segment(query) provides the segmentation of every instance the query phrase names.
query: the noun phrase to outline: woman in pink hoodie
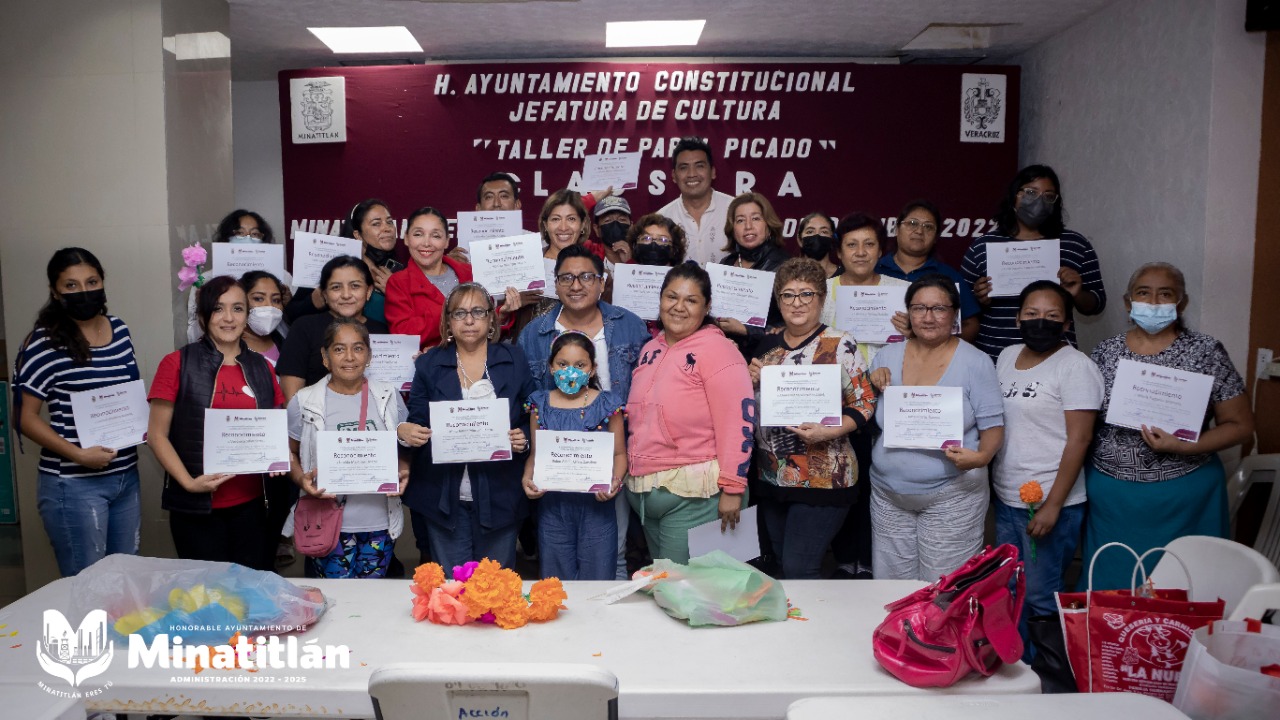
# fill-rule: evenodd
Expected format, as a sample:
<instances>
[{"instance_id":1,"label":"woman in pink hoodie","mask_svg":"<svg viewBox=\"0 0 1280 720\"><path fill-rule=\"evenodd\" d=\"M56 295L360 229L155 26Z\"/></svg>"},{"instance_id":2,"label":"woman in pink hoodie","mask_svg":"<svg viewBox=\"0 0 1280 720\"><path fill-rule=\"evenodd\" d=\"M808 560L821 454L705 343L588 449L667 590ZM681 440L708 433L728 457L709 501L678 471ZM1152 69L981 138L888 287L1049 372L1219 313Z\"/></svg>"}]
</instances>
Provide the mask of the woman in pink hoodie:
<instances>
[{"instance_id":1,"label":"woman in pink hoodie","mask_svg":"<svg viewBox=\"0 0 1280 720\"><path fill-rule=\"evenodd\" d=\"M708 273L694 264L684 264L669 270L661 288L659 319L662 331L644 347L632 380L627 406L629 424L627 498L640 517L652 556L686 564L689 560L688 529L720 517L723 528L736 526L745 501L746 479L752 450L756 408L750 376L742 355L708 315L712 299Z\"/></svg>"}]
</instances>

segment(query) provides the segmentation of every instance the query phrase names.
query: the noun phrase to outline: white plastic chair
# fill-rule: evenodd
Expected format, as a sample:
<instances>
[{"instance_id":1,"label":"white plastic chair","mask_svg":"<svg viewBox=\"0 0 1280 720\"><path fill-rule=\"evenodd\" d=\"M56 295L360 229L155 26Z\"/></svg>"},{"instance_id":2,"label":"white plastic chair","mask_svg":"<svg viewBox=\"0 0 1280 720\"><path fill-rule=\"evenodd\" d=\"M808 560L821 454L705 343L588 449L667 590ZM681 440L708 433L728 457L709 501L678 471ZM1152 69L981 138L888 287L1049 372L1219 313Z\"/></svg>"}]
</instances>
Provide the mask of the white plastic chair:
<instances>
[{"instance_id":1,"label":"white plastic chair","mask_svg":"<svg viewBox=\"0 0 1280 720\"><path fill-rule=\"evenodd\" d=\"M378 720L456 720L469 717L504 718L512 720L617 720L618 680L612 673L594 665L559 663L526 664L518 663L399 663L380 667L370 676L369 690Z\"/></svg>"},{"instance_id":2,"label":"white plastic chair","mask_svg":"<svg viewBox=\"0 0 1280 720\"><path fill-rule=\"evenodd\" d=\"M1251 486L1258 483L1272 483L1272 488L1253 547L1269 559L1274 564L1280 567L1280 453L1248 456L1242 459L1237 468L1227 479L1227 490L1232 529L1234 535L1237 514Z\"/></svg>"},{"instance_id":3,"label":"white plastic chair","mask_svg":"<svg viewBox=\"0 0 1280 720\"><path fill-rule=\"evenodd\" d=\"M1249 618L1261 620L1266 612L1273 609L1280 610L1280 583L1272 583L1255 585L1249 589L1236 607L1234 611L1229 614L1228 619L1233 620L1243 620ZM1280 624L1280 618L1276 618L1273 623Z\"/></svg>"},{"instance_id":4,"label":"white plastic chair","mask_svg":"<svg viewBox=\"0 0 1280 720\"><path fill-rule=\"evenodd\" d=\"M1191 577L1192 601L1212 601L1219 598L1225 600L1224 615L1230 616L1248 589L1257 584L1280 582L1280 571L1262 554L1242 544L1220 538L1205 536L1184 536L1171 541L1166 547L1184 562ZM1174 558L1162 557L1150 575L1156 587L1187 587L1184 571Z\"/></svg>"}]
</instances>

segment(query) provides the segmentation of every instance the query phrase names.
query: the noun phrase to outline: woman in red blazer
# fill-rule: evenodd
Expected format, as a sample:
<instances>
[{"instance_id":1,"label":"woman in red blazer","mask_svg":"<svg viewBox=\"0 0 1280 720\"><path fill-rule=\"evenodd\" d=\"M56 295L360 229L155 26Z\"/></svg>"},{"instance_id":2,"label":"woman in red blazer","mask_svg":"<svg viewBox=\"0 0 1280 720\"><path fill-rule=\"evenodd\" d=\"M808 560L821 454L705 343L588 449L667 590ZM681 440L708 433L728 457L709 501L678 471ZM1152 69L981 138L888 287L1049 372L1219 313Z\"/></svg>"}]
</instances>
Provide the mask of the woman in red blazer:
<instances>
[{"instance_id":1,"label":"woman in red blazer","mask_svg":"<svg viewBox=\"0 0 1280 720\"><path fill-rule=\"evenodd\" d=\"M410 215L404 239L412 262L409 267L392 275L386 286L386 318L392 333L418 335L422 350L439 344L442 309L449 292L460 284L472 281L472 267L445 256L449 245L447 220L439 210L431 207L422 207Z\"/></svg>"}]
</instances>

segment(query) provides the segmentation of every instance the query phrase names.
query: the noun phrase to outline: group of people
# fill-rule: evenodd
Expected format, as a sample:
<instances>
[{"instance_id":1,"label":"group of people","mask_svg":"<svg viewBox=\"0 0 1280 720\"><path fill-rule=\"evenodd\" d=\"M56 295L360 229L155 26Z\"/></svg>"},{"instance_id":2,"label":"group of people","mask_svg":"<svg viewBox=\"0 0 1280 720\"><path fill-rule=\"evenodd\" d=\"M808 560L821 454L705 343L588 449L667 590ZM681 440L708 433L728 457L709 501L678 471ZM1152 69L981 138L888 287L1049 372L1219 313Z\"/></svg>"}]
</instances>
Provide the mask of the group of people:
<instances>
[{"instance_id":1,"label":"group of people","mask_svg":"<svg viewBox=\"0 0 1280 720\"><path fill-rule=\"evenodd\" d=\"M927 200L907 202L897 219L893 245L883 222L865 213L806 216L795 238L801 256L789 257L778 215L762 194L719 194L712 151L703 141L685 138L673 153L673 175L681 194L666 207L633 220L629 202L611 193L554 192L538 214L546 258L554 261L555 300L511 288L496 297L474 282L467 254L452 245L444 213L428 206L409 214L399 261L397 223L386 203L370 199L353 207L343 230L365 244L363 257L338 256L325 265L316 288L296 288L264 272L206 279L194 294L192 342L163 359L150 386L149 444L165 471L163 501L179 556L271 568L276 540L299 492L343 503L341 542L326 557L308 558L308 573L326 577L385 577L407 504L420 550L447 567L486 556L512 566L522 525L534 506L542 575L601 580L626 576L627 524L638 521L651 557L689 560L688 529L718 519L728 530L748 503L758 505L762 545L784 578L820 578L830 550L838 577L937 579L982 548L987 510L994 504L997 540L1021 547L1028 575L1028 613L1052 612L1053 594L1083 538L1085 558L1107 541L1121 540L1141 551L1186 534L1227 536L1228 526L1220 451L1249 440L1253 423L1242 380L1219 341L1186 327L1187 292L1182 272L1167 263L1151 262L1134 270L1122 298L1133 327L1084 353L1075 348L1074 317L1104 312L1107 297L1090 241L1065 227L1062 189L1052 168L1036 164L1019 171L999 204L997 232L974 239L959 270L933 256L942 214ZM136 450L79 446L69 394L140 378L127 325L106 311L105 270L89 250L66 247L47 265L50 294L16 360L21 432L41 446L39 510L65 576L111 552L137 552L140 514ZM1126 428L1104 422L1121 359L1211 375L1214 383L1199 439L1188 443L1160 427ZM280 476L205 474L202 459L204 409L287 408L292 463ZM316 472L317 433L328 430L395 430L400 446L398 492L333 498ZM761 370L779 365L838 365L842 391L840 424L763 427L759 422ZM895 385L961 388L964 442L941 451L892 447L885 443L883 394ZM430 402L506 399L511 423L509 459L469 463L434 462ZM531 459L546 430L612 433L613 471L595 494L543 491ZM905 303L892 321L905 341L875 344L836 327L835 296L841 286L905 285ZM986 252L1000 242L1058 238L1061 271L1010 296L993 296ZM712 314L711 262L775 273L767 328ZM371 333L415 334L422 343L410 392L368 378ZM612 304L611 268L626 262L665 267L656 322ZM237 209L221 224L215 242L273 242L270 228L258 214ZM520 189L512 177L496 172L478 186L476 210L519 209ZM1100 567L1094 587L1120 587L1130 580L1118 565ZM1031 480L1044 489L1031 515L1019 489Z\"/></svg>"}]
</instances>

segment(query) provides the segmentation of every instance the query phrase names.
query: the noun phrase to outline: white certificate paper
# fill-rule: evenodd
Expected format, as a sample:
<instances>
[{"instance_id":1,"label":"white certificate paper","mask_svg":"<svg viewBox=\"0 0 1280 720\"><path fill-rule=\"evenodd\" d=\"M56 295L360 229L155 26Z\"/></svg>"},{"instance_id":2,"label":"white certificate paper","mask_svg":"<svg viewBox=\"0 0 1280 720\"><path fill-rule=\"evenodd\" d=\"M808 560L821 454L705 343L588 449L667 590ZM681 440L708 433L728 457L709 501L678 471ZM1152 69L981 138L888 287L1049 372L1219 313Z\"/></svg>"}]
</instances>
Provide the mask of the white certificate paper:
<instances>
[{"instance_id":1,"label":"white certificate paper","mask_svg":"<svg viewBox=\"0 0 1280 720\"><path fill-rule=\"evenodd\" d=\"M1040 280L1058 281L1058 272L1061 267L1060 250L1060 239L1018 241L987 243L986 248L987 273L991 278L991 297L1017 297L1025 287L1032 282Z\"/></svg>"},{"instance_id":2,"label":"white certificate paper","mask_svg":"<svg viewBox=\"0 0 1280 720\"><path fill-rule=\"evenodd\" d=\"M757 530L757 518L758 506L752 506L741 510L738 523L734 529L721 531L721 520L717 519L691 528L688 533L689 554L691 558L704 555L714 550L719 550L744 563L760 556L759 537Z\"/></svg>"},{"instance_id":3,"label":"white certificate paper","mask_svg":"<svg viewBox=\"0 0 1280 720\"><path fill-rule=\"evenodd\" d=\"M719 318L734 318L748 326L765 327L773 288L774 272L739 268L723 264L711 263L706 266L712 285L712 316Z\"/></svg>"},{"instance_id":4,"label":"white certificate paper","mask_svg":"<svg viewBox=\"0 0 1280 720\"><path fill-rule=\"evenodd\" d=\"M660 301L660 291L662 283L671 268L663 266L654 266L622 263L614 266L613 304L629 310L644 320L657 320Z\"/></svg>"},{"instance_id":5,"label":"white certificate paper","mask_svg":"<svg viewBox=\"0 0 1280 720\"><path fill-rule=\"evenodd\" d=\"M204 432L204 472L208 474L248 474L289 470L289 452L286 409L248 410L206 409Z\"/></svg>"},{"instance_id":6,"label":"white certificate paper","mask_svg":"<svg viewBox=\"0 0 1280 720\"><path fill-rule=\"evenodd\" d=\"M894 313L905 312L905 293L907 286L836 286L836 327L853 335L858 342L877 344L903 341L905 337L891 324Z\"/></svg>"},{"instance_id":7,"label":"white certificate paper","mask_svg":"<svg viewBox=\"0 0 1280 720\"><path fill-rule=\"evenodd\" d=\"M522 234L522 212L518 210L502 211L503 210L490 211L460 212L456 216L458 246L469 251L470 245L473 241L497 239L517 236Z\"/></svg>"},{"instance_id":8,"label":"white certificate paper","mask_svg":"<svg viewBox=\"0 0 1280 720\"><path fill-rule=\"evenodd\" d=\"M772 365L761 368L760 379L761 409L761 425L765 427L790 427L812 422L827 426L838 426L842 423L841 400L842 396L840 365Z\"/></svg>"},{"instance_id":9,"label":"white certificate paper","mask_svg":"<svg viewBox=\"0 0 1280 720\"><path fill-rule=\"evenodd\" d=\"M1180 440L1195 442L1199 438L1208 406L1214 380L1213 376L1185 371L1121 358L1118 363L1105 422L1109 424L1135 429L1156 427L1172 434Z\"/></svg>"},{"instance_id":10,"label":"white certificate paper","mask_svg":"<svg viewBox=\"0 0 1280 720\"><path fill-rule=\"evenodd\" d=\"M79 445L83 448L100 446L118 450L138 445L146 441L149 417L149 408L144 381L138 380L70 394L73 416Z\"/></svg>"},{"instance_id":11,"label":"white certificate paper","mask_svg":"<svg viewBox=\"0 0 1280 720\"><path fill-rule=\"evenodd\" d=\"M880 401L884 406L886 425L884 429L885 447L941 450L953 446L961 446L963 441L963 389L958 387L928 386L891 386L885 389Z\"/></svg>"},{"instance_id":12,"label":"white certificate paper","mask_svg":"<svg viewBox=\"0 0 1280 720\"><path fill-rule=\"evenodd\" d=\"M580 185L584 192L612 188L617 192L638 187L641 152L626 153L591 155L585 157L584 168Z\"/></svg>"},{"instance_id":13,"label":"white certificate paper","mask_svg":"<svg viewBox=\"0 0 1280 720\"><path fill-rule=\"evenodd\" d=\"M546 277L541 236L535 232L519 236L474 242L470 250L474 280L483 286L493 296L504 295L507 287L513 287L519 290L545 290Z\"/></svg>"},{"instance_id":14,"label":"white certificate paper","mask_svg":"<svg viewBox=\"0 0 1280 720\"><path fill-rule=\"evenodd\" d=\"M496 461L511 459L509 401L504 398L482 400L440 401L429 403L429 413L432 433L431 440L433 462L437 464Z\"/></svg>"},{"instance_id":15,"label":"white certificate paper","mask_svg":"<svg viewBox=\"0 0 1280 720\"><path fill-rule=\"evenodd\" d=\"M543 430L536 430L535 459L533 482L542 491L585 492L609 492L612 480L614 449L614 435L610 432L582 432Z\"/></svg>"},{"instance_id":16,"label":"white certificate paper","mask_svg":"<svg viewBox=\"0 0 1280 720\"><path fill-rule=\"evenodd\" d=\"M337 494L356 494L395 493L398 488L398 467L396 433L392 431L354 432L336 431L321 431L317 433L316 484L327 492Z\"/></svg>"},{"instance_id":17,"label":"white certificate paper","mask_svg":"<svg viewBox=\"0 0 1280 720\"><path fill-rule=\"evenodd\" d=\"M342 256L361 257L363 251L362 242L355 239L298 231L293 234L294 247L293 264L293 281L297 287L317 287L320 282L321 272L325 264L335 257Z\"/></svg>"},{"instance_id":18,"label":"white certificate paper","mask_svg":"<svg viewBox=\"0 0 1280 720\"><path fill-rule=\"evenodd\" d=\"M211 276L229 275L237 279L247 272L259 270L269 272L278 279L284 278L284 245L268 244L234 243L212 243L212 252Z\"/></svg>"},{"instance_id":19,"label":"white certificate paper","mask_svg":"<svg viewBox=\"0 0 1280 720\"><path fill-rule=\"evenodd\" d=\"M542 296L552 299L558 299L555 283L555 266L556 260L543 257L543 261L546 284L542 292Z\"/></svg>"},{"instance_id":20,"label":"white certificate paper","mask_svg":"<svg viewBox=\"0 0 1280 720\"><path fill-rule=\"evenodd\" d=\"M403 391L410 390L415 371L414 362L415 356L419 351L420 336L397 334L371 334L370 339L370 364L365 375L371 379L389 383Z\"/></svg>"}]
</instances>

